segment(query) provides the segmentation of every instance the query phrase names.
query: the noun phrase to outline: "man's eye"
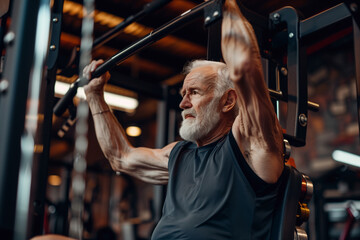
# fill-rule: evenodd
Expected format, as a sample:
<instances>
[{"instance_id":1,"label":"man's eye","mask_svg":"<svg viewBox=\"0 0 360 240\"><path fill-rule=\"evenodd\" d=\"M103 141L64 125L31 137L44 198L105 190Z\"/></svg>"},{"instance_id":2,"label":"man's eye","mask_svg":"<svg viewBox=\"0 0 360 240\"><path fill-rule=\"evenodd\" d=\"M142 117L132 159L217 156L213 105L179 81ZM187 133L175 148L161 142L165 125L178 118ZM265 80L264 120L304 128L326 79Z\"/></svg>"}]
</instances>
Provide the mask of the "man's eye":
<instances>
[{"instance_id":1,"label":"man's eye","mask_svg":"<svg viewBox=\"0 0 360 240\"><path fill-rule=\"evenodd\" d=\"M198 91L195 90L193 91L192 92L193 95L198 94Z\"/></svg>"}]
</instances>

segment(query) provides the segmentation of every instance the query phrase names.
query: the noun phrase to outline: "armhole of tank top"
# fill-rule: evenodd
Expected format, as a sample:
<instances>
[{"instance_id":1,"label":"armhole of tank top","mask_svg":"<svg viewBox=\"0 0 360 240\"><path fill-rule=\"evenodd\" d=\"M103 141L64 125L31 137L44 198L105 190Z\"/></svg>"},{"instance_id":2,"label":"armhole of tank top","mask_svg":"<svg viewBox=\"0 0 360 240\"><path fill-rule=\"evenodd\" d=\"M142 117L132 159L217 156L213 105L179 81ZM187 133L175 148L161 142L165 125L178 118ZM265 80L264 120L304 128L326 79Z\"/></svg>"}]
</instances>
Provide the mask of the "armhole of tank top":
<instances>
[{"instance_id":1,"label":"armhole of tank top","mask_svg":"<svg viewBox=\"0 0 360 240\"><path fill-rule=\"evenodd\" d=\"M231 130L230 129L229 136L229 141L232 149L234 153L238 164L252 188L257 196L264 195L272 191L277 187L278 183L271 184L266 182L259 177L250 167L246 161L243 155L240 150Z\"/></svg>"},{"instance_id":2,"label":"armhole of tank top","mask_svg":"<svg viewBox=\"0 0 360 240\"><path fill-rule=\"evenodd\" d=\"M171 151L169 157L168 168L169 174L171 170L172 170L176 160L178 157L180 153L184 147L189 142L183 141L181 141L177 143Z\"/></svg>"}]
</instances>

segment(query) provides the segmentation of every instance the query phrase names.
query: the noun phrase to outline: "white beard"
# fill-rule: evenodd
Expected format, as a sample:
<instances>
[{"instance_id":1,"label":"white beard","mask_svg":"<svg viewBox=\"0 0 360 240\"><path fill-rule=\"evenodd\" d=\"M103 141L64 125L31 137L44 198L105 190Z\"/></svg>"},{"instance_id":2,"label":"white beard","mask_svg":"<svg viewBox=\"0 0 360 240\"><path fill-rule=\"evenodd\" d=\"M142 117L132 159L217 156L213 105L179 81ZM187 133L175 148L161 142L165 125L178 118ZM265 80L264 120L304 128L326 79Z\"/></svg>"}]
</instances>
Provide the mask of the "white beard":
<instances>
[{"instance_id":1,"label":"white beard","mask_svg":"<svg viewBox=\"0 0 360 240\"><path fill-rule=\"evenodd\" d=\"M179 131L180 136L187 141L195 142L199 140L209 134L211 130L213 130L218 123L220 119L220 114L217 109L219 102L219 98L214 98L209 104L202 108L200 108L199 114L196 114L195 110L191 108L192 109L185 109L182 113L183 121ZM185 119L185 115L190 114L196 118L191 118Z\"/></svg>"}]
</instances>

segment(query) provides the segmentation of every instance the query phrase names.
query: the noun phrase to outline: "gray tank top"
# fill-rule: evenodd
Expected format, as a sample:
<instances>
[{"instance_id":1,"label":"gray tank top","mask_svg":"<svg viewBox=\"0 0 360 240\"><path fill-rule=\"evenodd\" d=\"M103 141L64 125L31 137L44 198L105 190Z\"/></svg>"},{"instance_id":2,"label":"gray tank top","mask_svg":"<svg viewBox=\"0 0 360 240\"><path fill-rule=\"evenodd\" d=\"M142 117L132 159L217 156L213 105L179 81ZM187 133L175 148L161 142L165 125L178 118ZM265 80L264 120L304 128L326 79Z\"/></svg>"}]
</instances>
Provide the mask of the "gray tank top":
<instances>
[{"instance_id":1,"label":"gray tank top","mask_svg":"<svg viewBox=\"0 0 360 240\"><path fill-rule=\"evenodd\" d=\"M217 142L199 148L193 143L184 141L177 143L170 154L169 163L169 179L162 217L155 229L152 236L152 240L172 240L176 239L199 240L246 239L258 239L265 240L270 238L273 210L275 205L278 187L282 178L280 177L278 183L270 184L265 182L255 174L246 162L240 151L231 131Z\"/></svg>"}]
</instances>

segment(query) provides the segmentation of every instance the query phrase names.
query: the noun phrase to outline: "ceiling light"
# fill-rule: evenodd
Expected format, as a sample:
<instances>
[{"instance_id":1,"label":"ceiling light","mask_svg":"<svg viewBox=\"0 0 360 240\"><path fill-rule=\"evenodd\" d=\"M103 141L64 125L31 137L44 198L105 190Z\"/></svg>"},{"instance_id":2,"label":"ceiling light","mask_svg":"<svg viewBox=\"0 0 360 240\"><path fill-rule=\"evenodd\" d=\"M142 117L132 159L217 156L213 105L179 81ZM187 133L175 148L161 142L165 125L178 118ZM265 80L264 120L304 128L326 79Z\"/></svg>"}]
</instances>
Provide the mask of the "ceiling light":
<instances>
[{"instance_id":1,"label":"ceiling light","mask_svg":"<svg viewBox=\"0 0 360 240\"><path fill-rule=\"evenodd\" d=\"M136 137L141 135L141 129L139 127L135 126L129 126L126 130L127 135L132 137Z\"/></svg>"},{"instance_id":2,"label":"ceiling light","mask_svg":"<svg viewBox=\"0 0 360 240\"><path fill-rule=\"evenodd\" d=\"M138 104L138 103L137 99L125 96L112 93L108 92L104 92L104 95L105 101L109 104L111 108L127 112L132 112L137 108ZM64 96L68 90L71 84L59 81L56 81L55 86L55 96L60 97ZM76 95L78 98L85 99L85 96L84 91L82 87L79 87Z\"/></svg>"},{"instance_id":3,"label":"ceiling light","mask_svg":"<svg viewBox=\"0 0 360 240\"><path fill-rule=\"evenodd\" d=\"M332 154L332 158L337 161L343 163L354 166L359 167L360 167L360 156L358 155L347 152L340 150L335 150Z\"/></svg>"},{"instance_id":4,"label":"ceiling light","mask_svg":"<svg viewBox=\"0 0 360 240\"><path fill-rule=\"evenodd\" d=\"M48 181L49 185L54 186L60 186L61 184L61 180L60 176L56 175L52 175L48 176Z\"/></svg>"}]
</instances>

